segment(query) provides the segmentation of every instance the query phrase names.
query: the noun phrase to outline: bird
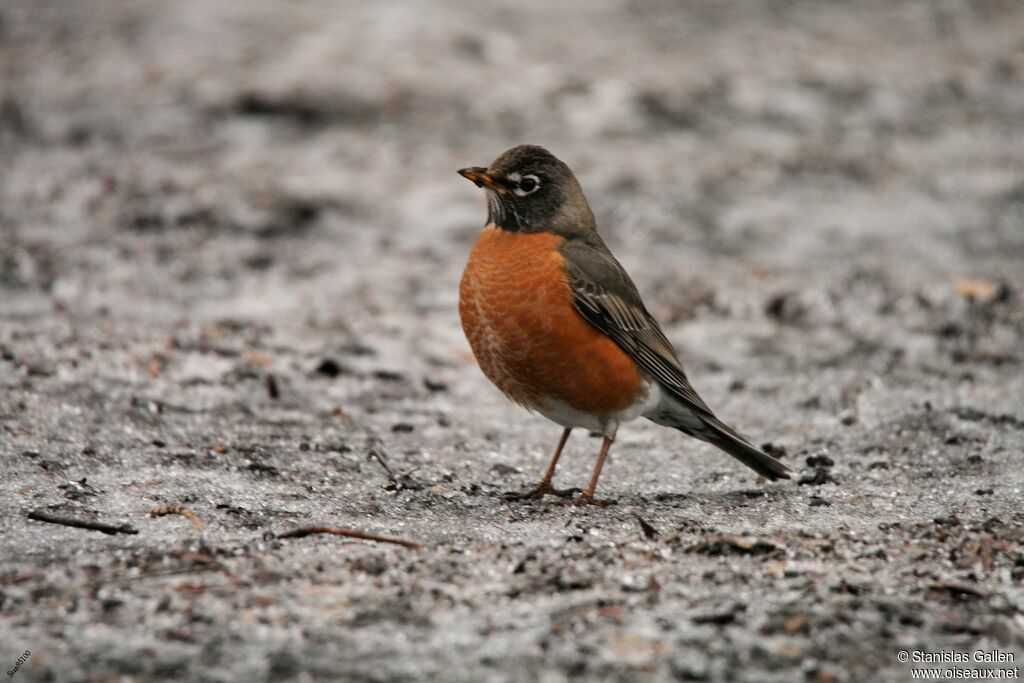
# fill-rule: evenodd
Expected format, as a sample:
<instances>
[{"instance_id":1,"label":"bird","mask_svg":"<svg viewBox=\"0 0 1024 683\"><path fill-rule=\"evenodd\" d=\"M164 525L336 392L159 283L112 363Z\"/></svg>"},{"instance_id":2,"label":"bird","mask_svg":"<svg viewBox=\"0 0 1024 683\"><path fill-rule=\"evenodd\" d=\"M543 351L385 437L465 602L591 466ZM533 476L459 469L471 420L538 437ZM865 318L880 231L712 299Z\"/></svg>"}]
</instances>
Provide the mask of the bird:
<instances>
[{"instance_id":1,"label":"bird","mask_svg":"<svg viewBox=\"0 0 1024 683\"><path fill-rule=\"evenodd\" d=\"M490 166L462 168L456 172L486 191L487 220L470 252L459 286L459 314L464 333L481 370L510 400L564 427L541 481L529 491L511 497L575 496L577 504L604 504L595 497L597 482L620 425L641 417L717 446L768 480L788 479L794 471L756 446L718 418L692 387L675 349L645 305L633 281L598 234L595 216L571 168L542 146L520 145L503 152ZM579 427L604 437L587 488L559 490L552 483L557 464L572 430Z\"/></svg>"}]
</instances>

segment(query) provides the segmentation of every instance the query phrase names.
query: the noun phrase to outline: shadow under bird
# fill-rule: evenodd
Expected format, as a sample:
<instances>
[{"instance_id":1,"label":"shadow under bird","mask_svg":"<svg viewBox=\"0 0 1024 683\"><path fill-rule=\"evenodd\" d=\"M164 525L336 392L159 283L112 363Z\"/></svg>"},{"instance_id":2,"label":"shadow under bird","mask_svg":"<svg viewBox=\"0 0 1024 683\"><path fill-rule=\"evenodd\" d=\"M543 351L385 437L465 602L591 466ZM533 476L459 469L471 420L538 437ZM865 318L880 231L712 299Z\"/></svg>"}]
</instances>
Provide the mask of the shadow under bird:
<instances>
[{"instance_id":1,"label":"shadow under bird","mask_svg":"<svg viewBox=\"0 0 1024 683\"><path fill-rule=\"evenodd\" d=\"M561 452L573 427L601 433L604 438L592 475L578 502L597 503L593 493L619 424L643 417L713 444L769 480L789 478L793 470L753 445L718 418L693 389L671 343L646 308L632 280L598 235L595 218L576 178L568 166L542 147L525 144L506 151L488 167L471 167L457 172L487 191L488 221L472 250L461 281L459 310L464 331L483 373L511 400L565 427L541 481L521 498L572 494L574 490L558 491L551 483Z\"/></svg>"}]
</instances>

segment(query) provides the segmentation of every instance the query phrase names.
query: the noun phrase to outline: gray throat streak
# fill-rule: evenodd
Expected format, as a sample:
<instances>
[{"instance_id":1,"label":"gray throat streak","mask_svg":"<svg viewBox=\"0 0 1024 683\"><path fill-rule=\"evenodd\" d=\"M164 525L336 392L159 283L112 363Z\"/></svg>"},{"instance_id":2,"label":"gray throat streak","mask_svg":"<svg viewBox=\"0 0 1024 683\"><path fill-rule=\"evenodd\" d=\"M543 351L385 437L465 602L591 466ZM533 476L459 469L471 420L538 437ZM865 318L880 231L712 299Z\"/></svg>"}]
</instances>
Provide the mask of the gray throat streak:
<instances>
[{"instance_id":1,"label":"gray throat streak","mask_svg":"<svg viewBox=\"0 0 1024 683\"><path fill-rule=\"evenodd\" d=\"M493 224L501 228L508 229L524 230L522 219L516 211L514 207L503 202L498 194L491 190L487 190L488 214L488 224ZM514 220L514 224L507 222L509 212Z\"/></svg>"}]
</instances>

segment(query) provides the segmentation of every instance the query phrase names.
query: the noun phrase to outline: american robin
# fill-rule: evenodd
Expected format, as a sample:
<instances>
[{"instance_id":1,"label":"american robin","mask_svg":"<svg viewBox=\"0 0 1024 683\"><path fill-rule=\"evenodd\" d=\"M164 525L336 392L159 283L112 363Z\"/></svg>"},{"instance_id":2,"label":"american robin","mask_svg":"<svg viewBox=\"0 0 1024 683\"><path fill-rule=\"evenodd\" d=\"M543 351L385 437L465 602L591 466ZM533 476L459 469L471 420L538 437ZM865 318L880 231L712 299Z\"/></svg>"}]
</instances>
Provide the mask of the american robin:
<instances>
[{"instance_id":1,"label":"american robin","mask_svg":"<svg viewBox=\"0 0 1024 683\"><path fill-rule=\"evenodd\" d=\"M511 400L565 427L542 479L525 497L572 494L554 489L551 483L559 457L573 427L601 433L604 437L594 470L579 502L595 502L594 490L619 425L641 416L717 446L769 480L791 477L792 469L757 448L716 416L691 386L671 343L645 306L633 282L597 233L595 218L571 168L540 146L524 145L507 150L488 167L468 167L457 172L487 191L488 221L471 252L460 285L460 317L465 334L484 374Z\"/></svg>"}]
</instances>

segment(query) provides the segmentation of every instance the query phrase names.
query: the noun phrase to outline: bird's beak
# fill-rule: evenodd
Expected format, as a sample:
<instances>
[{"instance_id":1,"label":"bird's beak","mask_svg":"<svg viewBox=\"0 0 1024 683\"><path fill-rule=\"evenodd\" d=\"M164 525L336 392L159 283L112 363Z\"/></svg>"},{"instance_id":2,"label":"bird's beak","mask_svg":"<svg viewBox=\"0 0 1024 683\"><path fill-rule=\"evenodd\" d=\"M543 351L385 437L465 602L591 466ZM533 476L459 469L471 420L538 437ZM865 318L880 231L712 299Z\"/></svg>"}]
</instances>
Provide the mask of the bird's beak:
<instances>
[{"instance_id":1,"label":"bird's beak","mask_svg":"<svg viewBox=\"0 0 1024 683\"><path fill-rule=\"evenodd\" d=\"M478 187L486 188L502 194L507 194L508 190L494 179L488 172L486 168L478 167L471 167L457 170L460 175L475 183Z\"/></svg>"}]
</instances>

